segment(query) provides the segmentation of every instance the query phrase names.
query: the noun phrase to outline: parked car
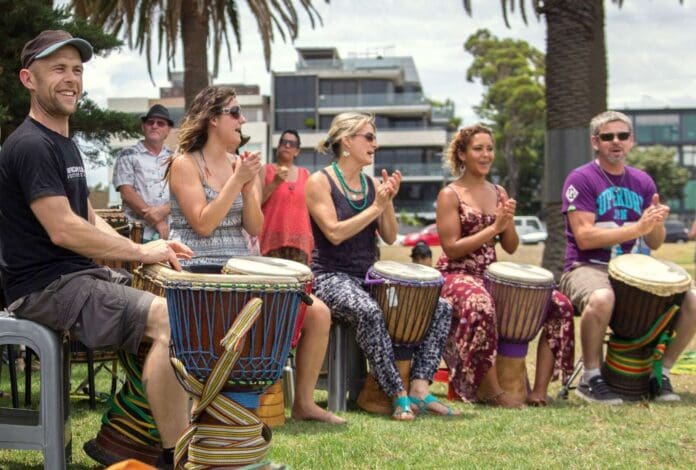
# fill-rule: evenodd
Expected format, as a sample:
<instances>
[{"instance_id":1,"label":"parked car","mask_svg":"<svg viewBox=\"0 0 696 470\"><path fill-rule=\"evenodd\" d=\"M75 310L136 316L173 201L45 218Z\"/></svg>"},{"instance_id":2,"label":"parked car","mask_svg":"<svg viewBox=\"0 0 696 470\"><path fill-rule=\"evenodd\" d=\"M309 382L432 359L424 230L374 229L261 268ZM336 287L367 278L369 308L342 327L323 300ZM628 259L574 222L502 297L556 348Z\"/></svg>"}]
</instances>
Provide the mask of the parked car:
<instances>
[{"instance_id":1,"label":"parked car","mask_svg":"<svg viewBox=\"0 0 696 470\"><path fill-rule=\"evenodd\" d=\"M415 246L419 241L423 241L430 246L440 246L439 236L437 230L436 224L433 223L427 226L423 229L421 231L408 234L404 237L403 242L403 246Z\"/></svg>"},{"instance_id":2,"label":"parked car","mask_svg":"<svg viewBox=\"0 0 696 470\"><path fill-rule=\"evenodd\" d=\"M688 241L688 229L682 220L670 219L665 221L665 227L666 231L665 242L670 243L683 243Z\"/></svg>"},{"instance_id":3,"label":"parked car","mask_svg":"<svg viewBox=\"0 0 696 470\"><path fill-rule=\"evenodd\" d=\"M514 219L516 230L522 244L535 244L546 241L548 234L545 227L538 217L534 216L515 216Z\"/></svg>"}]
</instances>

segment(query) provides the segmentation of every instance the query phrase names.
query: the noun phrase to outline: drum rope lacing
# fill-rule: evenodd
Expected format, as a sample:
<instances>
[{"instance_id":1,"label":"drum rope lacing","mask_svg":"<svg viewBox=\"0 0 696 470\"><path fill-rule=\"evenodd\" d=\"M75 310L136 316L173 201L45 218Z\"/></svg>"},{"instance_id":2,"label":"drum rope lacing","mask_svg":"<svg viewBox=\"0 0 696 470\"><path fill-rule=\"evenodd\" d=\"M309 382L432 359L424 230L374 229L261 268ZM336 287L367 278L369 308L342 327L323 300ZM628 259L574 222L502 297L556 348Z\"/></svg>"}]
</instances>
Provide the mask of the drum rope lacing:
<instances>
[{"instance_id":1,"label":"drum rope lacing","mask_svg":"<svg viewBox=\"0 0 696 470\"><path fill-rule=\"evenodd\" d=\"M191 470L205 469L223 465L245 465L259 462L267 454L271 440L271 431L254 413L220 393L235 364L242 352L242 340L247 332L262 313L262 300L255 298L249 301L239 314L221 342L224 350L204 384L195 377L188 374L182 362L175 358L170 359L174 368L189 390L199 398L199 402L192 414L191 424L177 442L175 449L175 468L180 468L180 463L185 468ZM222 424L200 423L203 412L219 421Z\"/></svg>"},{"instance_id":2,"label":"drum rope lacing","mask_svg":"<svg viewBox=\"0 0 696 470\"><path fill-rule=\"evenodd\" d=\"M608 344L606 359L606 365L613 371L624 376L637 377L648 375L652 370L660 388L662 384L662 360L666 348L672 340L674 333L666 328L679 310L679 305L674 305L664 312L658 319L648 332L640 338L630 340L622 339L613 335ZM626 353L645 347L655 343L654 351L650 356L644 359L638 359L627 356Z\"/></svg>"}]
</instances>

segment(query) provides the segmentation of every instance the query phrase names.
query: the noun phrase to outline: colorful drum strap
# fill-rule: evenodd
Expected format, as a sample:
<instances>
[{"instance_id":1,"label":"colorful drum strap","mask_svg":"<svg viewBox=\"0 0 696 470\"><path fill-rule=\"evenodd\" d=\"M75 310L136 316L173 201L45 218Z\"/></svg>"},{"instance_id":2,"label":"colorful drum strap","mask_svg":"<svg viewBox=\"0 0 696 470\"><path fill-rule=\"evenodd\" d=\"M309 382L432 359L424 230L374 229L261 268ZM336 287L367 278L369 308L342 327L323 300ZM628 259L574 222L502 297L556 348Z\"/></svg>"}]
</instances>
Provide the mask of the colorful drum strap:
<instances>
[{"instance_id":1,"label":"colorful drum strap","mask_svg":"<svg viewBox=\"0 0 696 470\"><path fill-rule=\"evenodd\" d=\"M190 392L199 398L199 403L192 413L192 423L177 442L175 449L175 468L185 461L183 468L191 470L206 469L214 467L233 464L238 466L258 463L267 454L271 440L271 431L254 413L220 393L241 353L243 338L262 312L262 300L253 297L243 308L220 343L225 349L204 384L195 377L188 374L182 362L175 358L171 359L177 373ZM209 416L215 418L221 424L203 423L199 420L204 412Z\"/></svg>"},{"instance_id":2,"label":"colorful drum strap","mask_svg":"<svg viewBox=\"0 0 696 470\"><path fill-rule=\"evenodd\" d=\"M679 310L679 305L674 305L658 318L656 322L644 336L631 340L622 339L612 335L608 344L606 359L606 365L613 371L624 376L637 377L648 375L652 370L660 388L662 384L662 360L666 347L672 340L674 333L666 328ZM652 344L656 344L652 354L643 359L630 357L626 354Z\"/></svg>"},{"instance_id":3,"label":"colorful drum strap","mask_svg":"<svg viewBox=\"0 0 696 470\"><path fill-rule=\"evenodd\" d=\"M119 358L126 374L126 382L120 391L112 397L108 405L110 410L102 416L102 423L115 429L123 435L144 446L156 446L161 444L160 436L152 415L141 380L142 376L142 369L137 355L119 351Z\"/></svg>"}]
</instances>

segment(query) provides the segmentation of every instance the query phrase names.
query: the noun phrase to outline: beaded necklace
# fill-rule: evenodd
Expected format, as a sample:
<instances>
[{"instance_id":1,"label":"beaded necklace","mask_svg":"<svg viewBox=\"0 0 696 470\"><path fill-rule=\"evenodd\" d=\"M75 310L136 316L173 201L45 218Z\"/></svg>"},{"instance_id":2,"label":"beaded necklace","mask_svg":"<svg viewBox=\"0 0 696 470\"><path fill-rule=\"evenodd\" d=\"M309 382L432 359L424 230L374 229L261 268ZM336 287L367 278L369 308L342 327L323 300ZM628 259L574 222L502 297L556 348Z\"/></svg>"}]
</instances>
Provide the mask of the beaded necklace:
<instances>
[{"instance_id":1,"label":"beaded necklace","mask_svg":"<svg viewBox=\"0 0 696 470\"><path fill-rule=\"evenodd\" d=\"M344 196L352 208L357 211L361 211L366 208L368 199L367 196L367 185L364 173L360 172L361 189L356 191L350 188L347 184L344 179L343 173L340 169L335 161L332 163L332 167L339 181L343 190ZM351 197L349 197L349 193L356 195L360 194L363 200L362 204L358 205L353 202ZM358 196L352 196L356 198Z\"/></svg>"}]
</instances>

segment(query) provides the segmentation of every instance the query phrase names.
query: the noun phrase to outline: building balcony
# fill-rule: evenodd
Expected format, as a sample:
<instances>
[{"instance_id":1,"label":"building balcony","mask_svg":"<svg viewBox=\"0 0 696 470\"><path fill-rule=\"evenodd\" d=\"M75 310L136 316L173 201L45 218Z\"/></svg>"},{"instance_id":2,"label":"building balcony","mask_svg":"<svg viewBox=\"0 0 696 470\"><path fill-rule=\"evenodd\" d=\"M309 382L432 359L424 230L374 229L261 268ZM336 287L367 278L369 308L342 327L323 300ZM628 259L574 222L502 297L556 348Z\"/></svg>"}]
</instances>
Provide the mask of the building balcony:
<instances>
[{"instance_id":1,"label":"building balcony","mask_svg":"<svg viewBox=\"0 0 696 470\"><path fill-rule=\"evenodd\" d=\"M428 177L437 177L436 180L441 179L446 172L441 162L417 163L380 163L378 153L375 164L375 167L381 170L382 168L386 169L388 173L392 173L398 169L401 173L405 180L409 180L413 178Z\"/></svg>"},{"instance_id":2,"label":"building balcony","mask_svg":"<svg viewBox=\"0 0 696 470\"><path fill-rule=\"evenodd\" d=\"M405 106L429 106L428 100L424 97L422 93L377 93L373 94L348 94L326 95L319 95L318 108L337 108L376 107Z\"/></svg>"}]
</instances>

